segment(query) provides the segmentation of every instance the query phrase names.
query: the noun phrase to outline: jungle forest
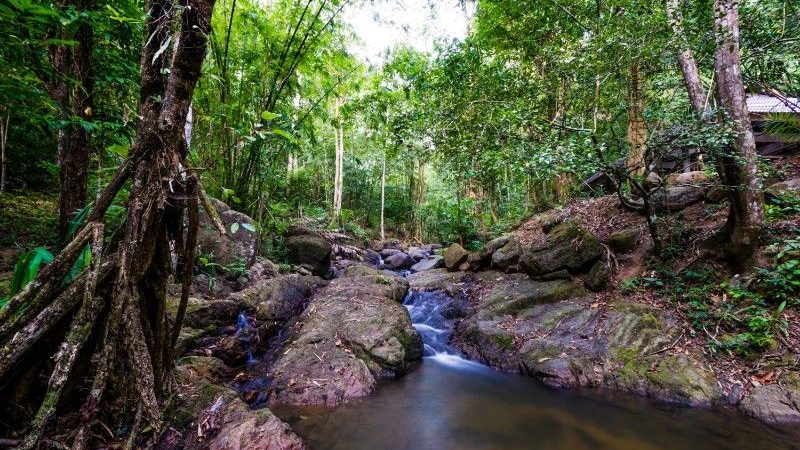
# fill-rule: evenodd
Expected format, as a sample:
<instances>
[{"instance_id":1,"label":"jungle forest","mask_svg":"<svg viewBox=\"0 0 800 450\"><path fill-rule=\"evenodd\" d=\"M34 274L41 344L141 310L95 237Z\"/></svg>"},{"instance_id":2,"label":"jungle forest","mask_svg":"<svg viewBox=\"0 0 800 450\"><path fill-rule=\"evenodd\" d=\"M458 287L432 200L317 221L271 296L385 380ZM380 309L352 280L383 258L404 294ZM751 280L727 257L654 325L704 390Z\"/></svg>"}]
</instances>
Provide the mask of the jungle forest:
<instances>
[{"instance_id":1,"label":"jungle forest","mask_svg":"<svg viewBox=\"0 0 800 450\"><path fill-rule=\"evenodd\" d=\"M0 449L139 449L284 450L317 449L796 449L800 431L800 2L780 0L0 0Z\"/></svg>"}]
</instances>

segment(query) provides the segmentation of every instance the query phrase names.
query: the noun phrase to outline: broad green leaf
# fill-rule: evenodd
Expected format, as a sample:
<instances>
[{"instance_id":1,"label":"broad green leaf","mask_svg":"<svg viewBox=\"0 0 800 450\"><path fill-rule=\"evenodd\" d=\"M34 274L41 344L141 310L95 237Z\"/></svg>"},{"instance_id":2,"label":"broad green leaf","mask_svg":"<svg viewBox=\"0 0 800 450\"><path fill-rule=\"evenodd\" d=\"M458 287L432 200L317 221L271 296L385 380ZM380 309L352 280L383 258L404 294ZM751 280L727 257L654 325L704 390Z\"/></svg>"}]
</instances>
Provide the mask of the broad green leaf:
<instances>
[{"instance_id":1,"label":"broad green leaf","mask_svg":"<svg viewBox=\"0 0 800 450\"><path fill-rule=\"evenodd\" d=\"M297 142L296 138L287 132L283 130L276 128L271 130L271 133L282 137L292 143L297 143Z\"/></svg>"},{"instance_id":2,"label":"broad green leaf","mask_svg":"<svg viewBox=\"0 0 800 450\"><path fill-rule=\"evenodd\" d=\"M123 158L127 158L129 149L128 145L115 144L107 147L107 151L112 154L119 156Z\"/></svg>"},{"instance_id":3,"label":"broad green leaf","mask_svg":"<svg viewBox=\"0 0 800 450\"><path fill-rule=\"evenodd\" d=\"M45 247L38 247L24 254L16 264L13 273L10 288L10 296L16 295L20 291L35 278L42 264L48 264L52 262L55 257Z\"/></svg>"},{"instance_id":4,"label":"broad green leaf","mask_svg":"<svg viewBox=\"0 0 800 450\"><path fill-rule=\"evenodd\" d=\"M274 112L265 111L261 113L261 118L266 121L269 121L274 120L280 117L280 114L272 113Z\"/></svg>"}]
</instances>

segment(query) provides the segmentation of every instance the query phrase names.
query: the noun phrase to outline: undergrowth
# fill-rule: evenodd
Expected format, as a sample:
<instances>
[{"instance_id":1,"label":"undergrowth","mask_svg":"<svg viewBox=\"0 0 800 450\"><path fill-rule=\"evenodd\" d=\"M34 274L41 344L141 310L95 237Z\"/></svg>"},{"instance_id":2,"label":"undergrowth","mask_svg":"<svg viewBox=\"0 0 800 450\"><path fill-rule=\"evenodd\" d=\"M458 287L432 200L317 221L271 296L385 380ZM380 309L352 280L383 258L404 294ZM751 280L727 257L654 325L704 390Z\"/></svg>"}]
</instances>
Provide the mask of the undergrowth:
<instances>
[{"instance_id":1,"label":"undergrowth","mask_svg":"<svg viewBox=\"0 0 800 450\"><path fill-rule=\"evenodd\" d=\"M775 243L766 250L775 255L772 265L756 269L754 273L719 282L719 274L711 268L695 269L685 269L677 272L661 266L649 275L624 281L621 287L624 293L639 290L649 290L676 303L689 319L693 333L704 337L710 350L715 353L722 352L747 358L756 356L775 347L788 334L788 324L785 314L787 310L800 308L800 238L788 238Z\"/></svg>"}]
</instances>

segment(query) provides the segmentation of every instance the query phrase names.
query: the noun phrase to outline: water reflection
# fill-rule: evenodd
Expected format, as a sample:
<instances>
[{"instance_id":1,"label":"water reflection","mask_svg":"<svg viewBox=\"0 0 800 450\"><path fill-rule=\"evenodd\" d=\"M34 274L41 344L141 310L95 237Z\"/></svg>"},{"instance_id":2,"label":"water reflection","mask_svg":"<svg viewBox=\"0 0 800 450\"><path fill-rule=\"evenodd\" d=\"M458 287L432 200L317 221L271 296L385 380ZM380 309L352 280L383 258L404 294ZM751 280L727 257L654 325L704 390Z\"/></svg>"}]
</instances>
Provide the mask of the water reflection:
<instances>
[{"instance_id":1,"label":"water reflection","mask_svg":"<svg viewBox=\"0 0 800 450\"><path fill-rule=\"evenodd\" d=\"M624 397L611 400L569 391L550 390L529 378L499 373L483 365L463 359L450 344L454 322L446 312L454 300L440 294L412 292L404 301L414 325L423 337L425 357L420 367L400 380L384 383L370 399L329 410L318 408L285 408L276 410L314 450L404 449L433 450L453 449L466 450L500 449L577 450L635 450L800 449L799 439L771 429L732 410L715 411L669 407L636 398Z\"/></svg>"},{"instance_id":2,"label":"water reflection","mask_svg":"<svg viewBox=\"0 0 800 450\"><path fill-rule=\"evenodd\" d=\"M339 449L378 449L382 450L407 449L473 449L610 450L733 449L800 449L797 438L774 430L730 410L715 411L669 407L631 398L608 400L566 391L550 390L527 378L502 374L475 365L468 370L443 364L434 358L426 358L419 369L400 380L384 384L370 399L329 411L314 409L285 409L276 411L304 438L312 450Z\"/></svg>"}]
</instances>

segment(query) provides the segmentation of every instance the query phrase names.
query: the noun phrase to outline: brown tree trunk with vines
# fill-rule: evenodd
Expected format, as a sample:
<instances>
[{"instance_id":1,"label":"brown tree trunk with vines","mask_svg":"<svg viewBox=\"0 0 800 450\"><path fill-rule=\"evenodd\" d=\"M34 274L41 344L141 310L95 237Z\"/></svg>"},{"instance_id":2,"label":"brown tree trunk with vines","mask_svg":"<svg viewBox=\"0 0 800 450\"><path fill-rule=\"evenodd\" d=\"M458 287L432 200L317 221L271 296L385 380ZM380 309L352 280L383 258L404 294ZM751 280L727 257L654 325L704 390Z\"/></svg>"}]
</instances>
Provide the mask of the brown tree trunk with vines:
<instances>
[{"instance_id":1,"label":"brown tree trunk with vines","mask_svg":"<svg viewBox=\"0 0 800 450\"><path fill-rule=\"evenodd\" d=\"M644 83L641 64L634 62L630 68L630 77L628 81L626 101L627 99L627 105L628 121L627 136L629 147L627 162L628 171L634 175L644 175L646 170L645 154L646 150L647 132L644 116L645 103L644 98Z\"/></svg>"},{"instance_id":2,"label":"brown tree trunk with vines","mask_svg":"<svg viewBox=\"0 0 800 450\"><path fill-rule=\"evenodd\" d=\"M714 0L714 29L717 39L717 48L715 54L715 70L717 81L717 93L720 103L735 127L737 135L733 148L721 156L718 166L721 178L728 190L730 206L728 219L722 236L729 245L725 246L728 258L735 267L742 268L752 263L757 246L763 219L763 196L757 175L757 153L746 101L746 96L741 71L741 59L739 39L738 0Z\"/></svg>"},{"instance_id":3,"label":"brown tree trunk with vines","mask_svg":"<svg viewBox=\"0 0 800 450\"><path fill-rule=\"evenodd\" d=\"M27 369L20 363L43 337L58 336L59 325L71 322L64 342L58 347L44 400L20 449L34 449L54 416L76 418L73 448L88 448L97 419L115 429L130 429L130 443L141 429L160 430L162 401L167 397L175 336L182 322L170 323L165 312L166 282L173 271L170 248L182 252L183 278L191 273L194 233L181 226L186 204L197 207L196 195L203 190L189 182L195 176L184 169L187 149L183 133L192 96L204 58L214 0L187 0L179 5L170 0L148 0L147 40L141 58L140 124L129 157L97 199L86 223L76 236L41 274L0 311L0 390L7 388L10 377ZM103 215L126 180L131 179L127 216L119 237L110 241L107 249L100 249ZM84 246L91 241L94 255L92 267L64 289L60 283ZM181 37L172 57L158 50L177 26ZM82 384L71 391L86 398L61 398L69 379ZM197 225L196 214L189 213L190 224ZM80 414L67 414L69 407ZM90 386L78 380L90 380ZM91 361L77 361L91 356Z\"/></svg>"}]
</instances>

